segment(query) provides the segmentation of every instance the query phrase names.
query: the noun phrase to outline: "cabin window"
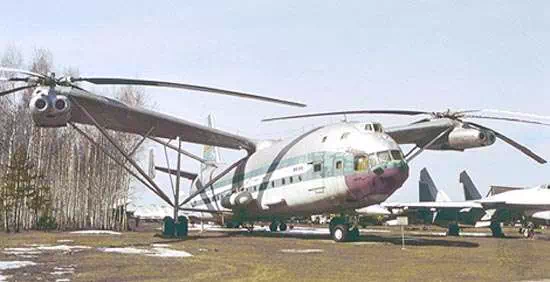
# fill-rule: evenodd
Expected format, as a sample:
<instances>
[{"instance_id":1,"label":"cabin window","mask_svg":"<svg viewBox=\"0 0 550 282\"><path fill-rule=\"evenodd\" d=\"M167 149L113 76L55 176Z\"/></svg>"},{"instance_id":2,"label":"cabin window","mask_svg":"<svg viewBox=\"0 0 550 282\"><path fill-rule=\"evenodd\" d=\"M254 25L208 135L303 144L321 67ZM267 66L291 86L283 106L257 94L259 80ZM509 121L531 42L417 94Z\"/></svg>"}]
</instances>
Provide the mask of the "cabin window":
<instances>
[{"instance_id":1,"label":"cabin window","mask_svg":"<svg viewBox=\"0 0 550 282\"><path fill-rule=\"evenodd\" d=\"M368 158L365 156L356 156L354 160L354 170L360 172L368 170Z\"/></svg>"},{"instance_id":2,"label":"cabin window","mask_svg":"<svg viewBox=\"0 0 550 282\"><path fill-rule=\"evenodd\" d=\"M254 186L253 189L255 191L257 191L257 186Z\"/></svg>"},{"instance_id":3,"label":"cabin window","mask_svg":"<svg viewBox=\"0 0 550 282\"><path fill-rule=\"evenodd\" d=\"M289 178L290 183L293 183L293 177L292 176L290 177Z\"/></svg>"},{"instance_id":4,"label":"cabin window","mask_svg":"<svg viewBox=\"0 0 550 282\"><path fill-rule=\"evenodd\" d=\"M325 143L328 137L326 136L325 135L322 139L322 143Z\"/></svg>"},{"instance_id":5,"label":"cabin window","mask_svg":"<svg viewBox=\"0 0 550 282\"><path fill-rule=\"evenodd\" d=\"M300 174L298 177L298 181L302 181L302 177Z\"/></svg>"},{"instance_id":6,"label":"cabin window","mask_svg":"<svg viewBox=\"0 0 550 282\"><path fill-rule=\"evenodd\" d=\"M271 184L272 187L275 187L275 181L272 181Z\"/></svg>"},{"instance_id":7,"label":"cabin window","mask_svg":"<svg viewBox=\"0 0 550 282\"><path fill-rule=\"evenodd\" d=\"M403 155L402 155L401 151L397 150L392 150L391 153L392 158L395 160L401 160L403 159Z\"/></svg>"},{"instance_id":8,"label":"cabin window","mask_svg":"<svg viewBox=\"0 0 550 282\"><path fill-rule=\"evenodd\" d=\"M318 164L314 164L314 172L320 172L322 168L320 163L316 163Z\"/></svg>"},{"instance_id":9,"label":"cabin window","mask_svg":"<svg viewBox=\"0 0 550 282\"><path fill-rule=\"evenodd\" d=\"M368 131L373 131L372 125L370 124L366 124L365 126L365 130Z\"/></svg>"},{"instance_id":10,"label":"cabin window","mask_svg":"<svg viewBox=\"0 0 550 282\"><path fill-rule=\"evenodd\" d=\"M342 140L346 139L350 134L350 132L346 132L342 134L341 139Z\"/></svg>"},{"instance_id":11,"label":"cabin window","mask_svg":"<svg viewBox=\"0 0 550 282\"><path fill-rule=\"evenodd\" d=\"M286 184L285 179L286 178L282 178L282 185L285 185Z\"/></svg>"},{"instance_id":12,"label":"cabin window","mask_svg":"<svg viewBox=\"0 0 550 282\"><path fill-rule=\"evenodd\" d=\"M343 162L341 161L337 161L335 167L338 171L339 170L342 169L343 165Z\"/></svg>"}]
</instances>

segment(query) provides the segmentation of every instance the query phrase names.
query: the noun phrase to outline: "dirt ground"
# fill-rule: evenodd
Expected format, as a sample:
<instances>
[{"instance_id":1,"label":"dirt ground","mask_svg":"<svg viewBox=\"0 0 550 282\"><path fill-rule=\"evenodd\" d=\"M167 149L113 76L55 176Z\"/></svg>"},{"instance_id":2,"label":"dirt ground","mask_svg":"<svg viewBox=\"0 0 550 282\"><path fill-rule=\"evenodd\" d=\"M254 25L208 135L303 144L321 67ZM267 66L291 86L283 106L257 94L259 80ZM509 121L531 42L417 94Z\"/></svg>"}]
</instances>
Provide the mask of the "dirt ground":
<instances>
[{"instance_id":1,"label":"dirt ground","mask_svg":"<svg viewBox=\"0 0 550 282\"><path fill-rule=\"evenodd\" d=\"M0 270L0 277L4 276L8 281L225 281L237 280L242 281L345 281L506 281L539 280L550 278L550 232L543 232L536 235L535 239L522 239L514 229L507 229L508 238L500 239L481 237L445 237L435 233L444 231L436 228L429 230L406 230L406 249L401 248L400 228L379 227L362 230L359 242L334 243L327 234L321 234L324 229L306 227L296 228L291 232L277 233L258 231L250 234L241 230L210 230L200 234L195 229L186 240L164 239L154 235L159 231L128 232L118 235L79 235L68 233L29 232L20 234L0 234L0 261L31 261L37 264L15 269ZM101 248L116 247L130 247L150 250L154 244L162 244L164 249L185 251L193 257L166 257L135 254L105 253ZM33 248L39 246L65 246L66 250L54 250L13 254L12 248ZM79 245L80 249L70 249Z\"/></svg>"}]
</instances>

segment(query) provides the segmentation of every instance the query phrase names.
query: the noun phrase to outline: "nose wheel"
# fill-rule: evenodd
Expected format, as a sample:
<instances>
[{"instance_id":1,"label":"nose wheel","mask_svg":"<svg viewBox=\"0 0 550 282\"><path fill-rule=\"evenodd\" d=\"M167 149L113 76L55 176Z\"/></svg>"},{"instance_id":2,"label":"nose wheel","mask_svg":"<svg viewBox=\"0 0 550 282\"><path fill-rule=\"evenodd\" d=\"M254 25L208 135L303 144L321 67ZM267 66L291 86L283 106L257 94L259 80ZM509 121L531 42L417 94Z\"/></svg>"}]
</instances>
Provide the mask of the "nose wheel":
<instances>
[{"instance_id":1,"label":"nose wheel","mask_svg":"<svg viewBox=\"0 0 550 282\"><path fill-rule=\"evenodd\" d=\"M331 220L329 226L329 230L332 238L335 242L339 242L354 241L358 239L360 234L356 224L350 223L347 218L341 217L336 217Z\"/></svg>"}]
</instances>

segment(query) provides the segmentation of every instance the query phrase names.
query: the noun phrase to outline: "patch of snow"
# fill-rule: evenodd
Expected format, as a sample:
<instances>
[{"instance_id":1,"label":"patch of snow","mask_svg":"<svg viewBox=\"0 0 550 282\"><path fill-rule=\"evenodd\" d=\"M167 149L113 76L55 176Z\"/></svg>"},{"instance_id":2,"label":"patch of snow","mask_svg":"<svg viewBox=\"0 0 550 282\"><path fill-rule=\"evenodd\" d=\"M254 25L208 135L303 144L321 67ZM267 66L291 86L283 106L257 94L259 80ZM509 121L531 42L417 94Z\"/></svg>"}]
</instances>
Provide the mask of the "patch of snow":
<instances>
[{"instance_id":1,"label":"patch of snow","mask_svg":"<svg viewBox=\"0 0 550 282\"><path fill-rule=\"evenodd\" d=\"M58 243L69 243L74 242L74 240L57 240Z\"/></svg>"},{"instance_id":2,"label":"patch of snow","mask_svg":"<svg viewBox=\"0 0 550 282\"><path fill-rule=\"evenodd\" d=\"M321 249L282 249L281 252L286 253L297 253L302 254L317 253L321 253L325 251Z\"/></svg>"},{"instance_id":3,"label":"patch of snow","mask_svg":"<svg viewBox=\"0 0 550 282\"><path fill-rule=\"evenodd\" d=\"M152 244L152 247L161 248L171 247L169 246L171 245L166 244Z\"/></svg>"},{"instance_id":4,"label":"patch of snow","mask_svg":"<svg viewBox=\"0 0 550 282\"><path fill-rule=\"evenodd\" d=\"M160 247L156 247L151 249L142 249L131 247L125 247L123 248L100 248L99 250L104 252L113 253L127 254L140 255L152 256L157 257L188 257L192 256L191 254L183 251L179 251Z\"/></svg>"},{"instance_id":5,"label":"patch of snow","mask_svg":"<svg viewBox=\"0 0 550 282\"><path fill-rule=\"evenodd\" d=\"M148 256L163 257L189 257L193 256L191 254L184 251L181 251L164 248L153 248L153 251L155 251L155 254L148 254Z\"/></svg>"},{"instance_id":6,"label":"patch of snow","mask_svg":"<svg viewBox=\"0 0 550 282\"><path fill-rule=\"evenodd\" d=\"M329 234L329 229L327 228L312 228L300 227L296 227L291 230L288 230L282 233L299 234L316 234L325 235Z\"/></svg>"},{"instance_id":7,"label":"patch of snow","mask_svg":"<svg viewBox=\"0 0 550 282\"><path fill-rule=\"evenodd\" d=\"M4 270L21 268L23 267L36 265L36 263L31 261L0 261L0 270Z\"/></svg>"},{"instance_id":8,"label":"patch of snow","mask_svg":"<svg viewBox=\"0 0 550 282\"><path fill-rule=\"evenodd\" d=\"M69 251L81 249L89 249L92 247L86 246L81 246L77 245L73 246L63 245L58 245L54 246L43 246L37 247L37 249L45 251Z\"/></svg>"},{"instance_id":9,"label":"patch of snow","mask_svg":"<svg viewBox=\"0 0 550 282\"><path fill-rule=\"evenodd\" d=\"M5 254L12 255L37 255L43 253L33 248L5 248L3 253Z\"/></svg>"},{"instance_id":10,"label":"patch of snow","mask_svg":"<svg viewBox=\"0 0 550 282\"><path fill-rule=\"evenodd\" d=\"M103 252L111 253L130 254L145 254L149 253L149 251L144 249L140 249L131 247L126 247L122 248L100 248L99 250Z\"/></svg>"},{"instance_id":11,"label":"patch of snow","mask_svg":"<svg viewBox=\"0 0 550 282\"><path fill-rule=\"evenodd\" d=\"M59 275L74 274L75 269L72 267L55 267L53 272L49 273L52 275Z\"/></svg>"},{"instance_id":12,"label":"patch of snow","mask_svg":"<svg viewBox=\"0 0 550 282\"><path fill-rule=\"evenodd\" d=\"M70 232L70 234L90 235L120 235L123 233L107 230L85 230L81 231L78 231Z\"/></svg>"},{"instance_id":13,"label":"patch of snow","mask_svg":"<svg viewBox=\"0 0 550 282\"><path fill-rule=\"evenodd\" d=\"M36 265L36 263L31 261L0 261L0 270L16 269L19 268ZM10 278L13 276L7 276L9 275L4 276L0 271L0 281L8 281L6 280Z\"/></svg>"},{"instance_id":14,"label":"patch of snow","mask_svg":"<svg viewBox=\"0 0 550 282\"><path fill-rule=\"evenodd\" d=\"M69 282L72 280L65 278L63 279L57 279L54 281L59 282Z\"/></svg>"}]
</instances>

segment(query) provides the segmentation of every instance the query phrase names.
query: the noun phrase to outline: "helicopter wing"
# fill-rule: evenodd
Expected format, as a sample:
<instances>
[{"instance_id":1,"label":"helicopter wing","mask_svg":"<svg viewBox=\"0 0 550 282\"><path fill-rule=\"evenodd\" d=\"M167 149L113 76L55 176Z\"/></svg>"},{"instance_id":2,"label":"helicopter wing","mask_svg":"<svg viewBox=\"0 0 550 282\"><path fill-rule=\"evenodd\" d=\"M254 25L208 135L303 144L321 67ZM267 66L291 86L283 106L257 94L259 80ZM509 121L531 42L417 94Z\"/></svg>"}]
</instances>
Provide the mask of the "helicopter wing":
<instances>
[{"instance_id":1,"label":"helicopter wing","mask_svg":"<svg viewBox=\"0 0 550 282\"><path fill-rule=\"evenodd\" d=\"M390 127L385 129L385 132L393 138L398 144L414 144L421 146L428 143L440 134L448 129L456 126L452 120L448 119L439 119L431 120L427 119L421 121L402 126Z\"/></svg>"},{"instance_id":2,"label":"helicopter wing","mask_svg":"<svg viewBox=\"0 0 550 282\"><path fill-rule=\"evenodd\" d=\"M94 125L92 118L96 120L100 125L107 129L118 131L155 137L174 139L179 136L182 141L200 144L209 145L232 149L245 149L250 153L255 151L256 147L253 140L231 133L197 124L192 122L142 108L130 106L116 100L86 92L73 89L70 93L66 94L72 103L69 122L91 125Z\"/></svg>"}]
</instances>

